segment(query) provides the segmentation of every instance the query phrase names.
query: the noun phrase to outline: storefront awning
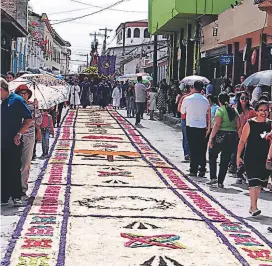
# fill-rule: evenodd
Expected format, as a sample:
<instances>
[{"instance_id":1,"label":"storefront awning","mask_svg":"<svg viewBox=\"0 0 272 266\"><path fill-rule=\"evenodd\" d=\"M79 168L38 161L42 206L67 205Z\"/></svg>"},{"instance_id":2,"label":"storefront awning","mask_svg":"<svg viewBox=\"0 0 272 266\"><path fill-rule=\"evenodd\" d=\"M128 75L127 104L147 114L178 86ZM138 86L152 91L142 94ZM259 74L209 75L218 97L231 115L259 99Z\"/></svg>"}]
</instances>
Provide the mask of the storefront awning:
<instances>
[{"instance_id":1,"label":"storefront awning","mask_svg":"<svg viewBox=\"0 0 272 266\"><path fill-rule=\"evenodd\" d=\"M1 8L1 28L6 32L12 37L26 37L28 34L27 30L26 30L11 16Z\"/></svg>"}]
</instances>

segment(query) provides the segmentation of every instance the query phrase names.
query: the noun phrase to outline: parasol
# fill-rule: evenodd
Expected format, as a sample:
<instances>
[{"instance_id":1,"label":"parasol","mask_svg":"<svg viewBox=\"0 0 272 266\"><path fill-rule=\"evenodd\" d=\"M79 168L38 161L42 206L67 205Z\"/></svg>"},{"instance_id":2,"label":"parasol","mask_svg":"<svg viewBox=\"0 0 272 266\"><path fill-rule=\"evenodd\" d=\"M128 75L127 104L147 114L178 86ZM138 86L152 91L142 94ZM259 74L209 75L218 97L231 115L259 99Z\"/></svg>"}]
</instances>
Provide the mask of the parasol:
<instances>
[{"instance_id":1,"label":"parasol","mask_svg":"<svg viewBox=\"0 0 272 266\"><path fill-rule=\"evenodd\" d=\"M57 79L53 76L46 74L25 74L20 77L16 79L9 83L9 88L12 93L19 85L24 84L28 86L33 93L31 100L32 102L35 97L38 101L40 109L48 109L52 107L69 99L70 88L69 84L62 80Z\"/></svg>"},{"instance_id":2,"label":"parasol","mask_svg":"<svg viewBox=\"0 0 272 266\"><path fill-rule=\"evenodd\" d=\"M242 84L242 85L247 86L254 86L261 85L268 86L272 86L272 70L264 70L266 71L257 72L251 75L246 79L245 80Z\"/></svg>"},{"instance_id":3,"label":"parasol","mask_svg":"<svg viewBox=\"0 0 272 266\"><path fill-rule=\"evenodd\" d=\"M210 83L210 82L206 77L195 75L191 75L193 76L188 76L181 80L181 84L182 82L183 84L193 86L195 81L202 81L205 85Z\"/></svg>"}]
</instances>

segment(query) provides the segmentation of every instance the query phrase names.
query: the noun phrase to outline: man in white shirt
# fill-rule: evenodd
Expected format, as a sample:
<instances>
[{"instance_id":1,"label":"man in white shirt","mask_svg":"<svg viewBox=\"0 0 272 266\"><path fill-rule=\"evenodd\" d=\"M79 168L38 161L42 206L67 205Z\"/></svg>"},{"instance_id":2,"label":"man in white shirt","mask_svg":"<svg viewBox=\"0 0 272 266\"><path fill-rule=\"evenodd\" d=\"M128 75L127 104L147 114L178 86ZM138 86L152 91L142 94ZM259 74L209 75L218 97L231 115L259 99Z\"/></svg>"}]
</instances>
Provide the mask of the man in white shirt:
<instances>
[{"instance_id":1,"label":"man in white shirt","mask_svg":"<svg viewBox=\"0 0 272 266\"><path fill-rule=\"evenodd\" d=\"M142 114L144 113L146 101L146 92L147 90L146 86L142 83L142 76L138 76L137 79L138 83L135 86L135 100L137 113L136 114L136 121L135 125L138 126L140 125L140 122Z\"/></svg>"},{"instance_id":2,"label":"man in white shirt","mask_svg":"<svg viewBox=\"0 0 272 266\"><path fill-rule=\"evenodd\" d=\"M186 129L190 152L190 176L197 176L199 170L199 177L204 177L206 172L206 146L205 137L209 134L211 126L211 117L210 106L207 98L202 95L201 92L203 89L203 83L200 81L196 81L194 84L193 94L185 98L182 103L181 110L182 115L186 115Z\"/></svg>"}]
</instances>

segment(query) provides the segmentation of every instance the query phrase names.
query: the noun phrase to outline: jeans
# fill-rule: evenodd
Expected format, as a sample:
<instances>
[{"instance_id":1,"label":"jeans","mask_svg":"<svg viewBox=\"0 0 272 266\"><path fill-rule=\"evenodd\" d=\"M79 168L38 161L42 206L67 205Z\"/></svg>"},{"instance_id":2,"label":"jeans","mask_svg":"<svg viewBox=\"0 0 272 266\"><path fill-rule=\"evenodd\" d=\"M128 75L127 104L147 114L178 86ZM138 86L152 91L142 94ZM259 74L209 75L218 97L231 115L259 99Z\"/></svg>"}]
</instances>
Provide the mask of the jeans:
<instances>
[{"instance_id":1,"label":"jeans","mask_svg":"<svg viewBox=\"0 0 272 266\"><path fill-rule=\"evenodd\" d=\"M206 133L206 128L196 128L187 126L186 129L190 152L190 173L194 173L195 175L198 171L202 172L206 172L206 143L205 139Z\"/></svg>"},{"instance_id":2,"label":"jeans","mask_svg":"<svg viewBox=\"0 0 272 266\"><path fill-rule=\"evenodd\" d=\"M20 199L22 190L21 177L21 145L18 146L14 144L13 140L11 140L10 143L5 143L5 145L2 144L1 151L1 202L8 202L10 196L14 198Z\"/></svg>"},{"instance_id":3,"label":"jeans","mask_svg":"<svg viewBox=\"0 0 272 266\"><path fill-rule=\"evenodd\" d=\"M49 130L42 130L42 147L43 155L48 155L49 149L49 134L50 134Z\"/></svg>"},{"instance_id":4,"label":"jeans","mask_svg":"<svg viewBox=\"0 0 272 266\"><path fill-rule=\"evenodd\" d=\"M184 157L189 156L190 154L189 150L189 146L187 137L186 128L186 120L182 119L181 122L181 128L183 137L182 142L183 149L184 153Z\"/></svg>"},{"instance_id":5,"label":"jeans","mask_svg":"<svg viewBox=\"0 0 272 266\"><path fill-rule=\"evenodd\" d=\"M136 107L137 111L136 116L136 124L140 123L142 115L143 115L145 108L145 102L136 102Z\"/></svg>"},{"instance_id":6,"label":"jeans","mask_svg":"<svg viewBox=\"0 0 272 266\"><path fill-rule=\"evenodd\" d=\"M219 144L216 140L216 135L213 142L213 146L209 151L209 157L210 175L210 179L213 180L217 179L217 158L219 154L220 153L221 153L220 160L220 165L218 177L218 182L219 184L223 184L228 168L231 158L231 156L235 151L237 145L237 141L238 137L237 132L231 131L218 131L217 135L218 135L222 136L222 140Z\"/></svg>"},{"instance_id":7,"label":"jeans","mask_svg":"<svg viewBox=\"0 0 272 266\"><path fill-rule=\"evenodd\" d=\"M130 117L130 116L134 117L135 113L135 103L134 99L128 99L126 100L127 112L127 116Z\"/></svg>"},{"instance_id":8,"label":"jeans","mask_svg":"<svg viewBox=\"0 0 272 266\"><path fill-rule=\"evenodd\" d=\"M21 174L22 188L22 192L26 192L28 188L28 182L30 171L30 167L33 154L33 151L35 143L35 134L28 136L23 135L22 142L22 147L21 166Z\"/></svg>"}]
</instances>

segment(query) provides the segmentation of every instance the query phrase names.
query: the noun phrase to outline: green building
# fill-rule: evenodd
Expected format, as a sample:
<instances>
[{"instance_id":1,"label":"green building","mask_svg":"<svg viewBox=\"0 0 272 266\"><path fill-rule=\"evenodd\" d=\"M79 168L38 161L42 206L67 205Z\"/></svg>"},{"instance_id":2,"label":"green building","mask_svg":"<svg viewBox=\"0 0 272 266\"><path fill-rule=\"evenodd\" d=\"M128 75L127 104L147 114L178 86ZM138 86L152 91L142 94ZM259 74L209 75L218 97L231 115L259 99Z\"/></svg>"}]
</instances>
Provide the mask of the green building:
<instances>
[{"instance_id":1,"label":"green building","mask_svg":"<svg viewBox=\"0 0 272 266\"><path fill-rule=\"evenodd\" d=\"M149 0L149 32L152 34L158 34L169 35L171 47L170 52L169 73L169 77L175 79L181 79L185 76L191 75L200 72L200 47L203 37L201 33L201 28L209 23L216 20L218 14L238 3L234 0Z\"/></svg>"}]
</instances>

